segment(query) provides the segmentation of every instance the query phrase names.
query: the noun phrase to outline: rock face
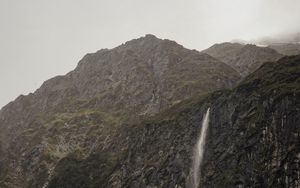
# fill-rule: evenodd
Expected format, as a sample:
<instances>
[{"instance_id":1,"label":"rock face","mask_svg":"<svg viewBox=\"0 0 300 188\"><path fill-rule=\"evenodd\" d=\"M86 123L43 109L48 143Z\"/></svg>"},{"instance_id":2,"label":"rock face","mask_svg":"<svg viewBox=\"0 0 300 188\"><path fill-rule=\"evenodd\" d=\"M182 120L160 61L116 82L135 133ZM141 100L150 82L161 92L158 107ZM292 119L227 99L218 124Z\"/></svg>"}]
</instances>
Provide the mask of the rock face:
<instances>
[{"instance_id":1,"label":"rock face","mask_svg":"<svg viewBox=\"0 0 300 188\"><path fill-rule=\"evenodd\" d=\"M244 45L236 43L220 43L222 44L217 44L201 52L206 53L233 67L235 69L240 72L240 74L244 77L248 75L253 72L260 67L263 63L268 62L275 61L279 59L283 56L273 49L266 47L260 47L253 45L248 44Z\"/></svg>"},{"instance_id":2,"label":"rock face","mask_svg":"<svg viewBox=\"0 0 300 188\"><path fill-rule=\"evenodd\" d=\"M232 90L217 91L211 94L187 100L156 116L135 125L123 125L109 142L108 147L98 147L87 157L82 157L79 152L71 154L61 160L55 168L49 184L49 188L60 187L96 187L100 185L104 187L190 187L190 171L194 147L197 141L203 116L209 106L211 110L209 131L202 172L201 183L202 187L300 187L300 181L300 125L300 56L284 57L277 62L263 64L261 68L250 75L238 86Z\"/></svg>"},{"instance_id":3,"label":"rock face","mask_svg":"<svg viewBox=\"0 0 300 188\"><path fill-rule=\"evenodd\" d=\"M192 96L196 93L204 93L230 86L239 79L238 74L231 68L205 54L189 50L172 41L159 39L152 35L147 35L146 37L130 41L112 50L106 50L84 57L75 70L72 77L81 98L89 98L97 96L99 100L96 106L101 108L114 109L114 111L118 111L120 107L124 108L128 111L141 114L154 114L170 106L174 103Z\"/></svg>"},{"instance_id":4,"label":"rock face","mask_svg":"<svg viewBox=\"0 0 300 188\"><path fill-rule=\"evenodd\" d=\"M113 139L120 134L121 128L126 127L125 123L136 121L142 117L156 114L181 101L196 95L212 92L216 90L232 87L240 78L239 74L232 68L206 54L193 50L189 50L172 41L159 39L152 35L148 35L128 42L111 50L104 49L92 54L86 55L79 63L76 69L64 76L58 76L47 81L34 93L27 96L21 96L0 110L0 187L47 187L48 183L51 178L57 162L71 153L75 153L85 158L93 157L92 153L100 148L107 150L117 146L113 146ZM99 175L104 178L112 169L110 164L106 172ZM111 162L104 155L103 162ZM119 145L126 143L127 136ZM113 160L118 162L119 156Z\"/></svg>"}]
</instances>

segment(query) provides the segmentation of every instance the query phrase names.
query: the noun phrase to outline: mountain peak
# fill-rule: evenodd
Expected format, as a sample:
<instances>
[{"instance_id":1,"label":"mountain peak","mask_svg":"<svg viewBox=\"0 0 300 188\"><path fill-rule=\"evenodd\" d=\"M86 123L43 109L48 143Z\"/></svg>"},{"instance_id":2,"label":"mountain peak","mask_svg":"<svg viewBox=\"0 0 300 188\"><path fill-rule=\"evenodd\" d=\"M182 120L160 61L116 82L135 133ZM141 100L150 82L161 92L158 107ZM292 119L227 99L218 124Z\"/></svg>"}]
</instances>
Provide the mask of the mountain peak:
<instances>
[{"instance_id":1,"label":"mountain peak","mask_svg":"<svg viewBox=\"0 0 300 188\"><path fill-rule=\"evenodd\" d=\"M146 33L145 38L152 39L158 39L155 35L151 34L147 34Z\"/></svg>"},{"instance_id":2,"label":"mountain peak","mask_svg":"<svg viewBox=\"0 0 300 188\"><path fill-rule=\"evenodd\" d=\"M154 114L170 106L175 102L186 98L198 93L205 93L231 86L239 79L238 73L227 65L205 54L192 50L187 49L174 41L164 39L160 39L153 35L147 34L146 36L131 40L113 49L103 49L93 53L87 54L78 64L75 70L64 76L56 77L45 82L42 86L36 93L40 99L51 97L51 103L42 103L43 109L48 109L55 108L62 103L68 103L63 98L74 98L87 101L94 100L95 103L86 105L114 112L122 111L120 107L125 107L133 111L140 111L140 114ZM111 99L117 100L116 104L111 104ZM204 81L210 84L203 84L200 80Z\"/></svg>"},{"instance_id":3,"label":"mountain peak","mask_svg":"<svg viewBox=\"0 0 300 188\"><path fill-rule=\"evenodd\" d=\"M203 52L208 54L216 58L229 65L238 71L244 77L251 73L259 67L265 62L276 61L283 56L273 49L267 47L263 47L257 46L253 44L247 44L245 45L237 43L230 43L226 42L226 43L217 44L203 51Z\"/></svg>"},{"instance_id":4,"label":"mountain peak","mask_svg":"<svg viewBox=\"0 0 300 188\"><path fill-rule=\"evenodd\" d=\"M154 42L158 43L156 42L160 42L164 40L162 39L161 39L152 34L147 34L144 36L142 36L136 39L134 39L130 41L126 42L127 43L132 41L137 42L137 41L139 42L143 41L149 43Z\"/></svg>"},{"instance_id":5,"label":"mountain peak","mask_svg":"<svg viewBox=\"0 0 300 188\"><path fill-rule=\"evenodd\" d=\"M125 50L129 49L133 49L138 51L142 50L151 49L158 47L161 47L158 49L162 50L166 48L168 48L176 46L181 48L185 48L183 46L179 44L174 41L166 39L163 39L159 38L152 34L146 34L146 35L139 38L128 41L121 45L116 48L119 49L125 49Z\"/></svg>"}]
</instances>

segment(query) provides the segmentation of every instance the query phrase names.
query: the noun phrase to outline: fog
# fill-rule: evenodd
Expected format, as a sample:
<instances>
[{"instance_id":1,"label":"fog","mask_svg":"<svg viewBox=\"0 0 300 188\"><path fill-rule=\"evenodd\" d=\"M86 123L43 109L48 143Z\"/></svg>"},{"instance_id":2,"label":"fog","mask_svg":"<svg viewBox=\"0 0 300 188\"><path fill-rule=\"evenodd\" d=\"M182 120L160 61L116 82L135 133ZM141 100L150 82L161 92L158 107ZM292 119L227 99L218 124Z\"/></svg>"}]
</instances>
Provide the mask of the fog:
<instances>
[{"instance_id":1,"label":"fog","mask_svg":"<svg viewBox=\"0 0 300 188\"><path fill-rule=\"evenodd\" d=\"M300 0L294 0L191 0L187 1L181 0L112 0L106 1L100 0L0 0L0 85L1 89L0 100L0 108L20 95L35 91L45 80L57 75L64 74L73 69L81 58L88 52L94 52L102 48L112 48L128 40L142 36L148 33L153 34L160 38L166 38L174 40L188 48L201 50L215 43L236 39L253 40L260 37L281 35L300 31Z\"/></svg>"}]
</instances>

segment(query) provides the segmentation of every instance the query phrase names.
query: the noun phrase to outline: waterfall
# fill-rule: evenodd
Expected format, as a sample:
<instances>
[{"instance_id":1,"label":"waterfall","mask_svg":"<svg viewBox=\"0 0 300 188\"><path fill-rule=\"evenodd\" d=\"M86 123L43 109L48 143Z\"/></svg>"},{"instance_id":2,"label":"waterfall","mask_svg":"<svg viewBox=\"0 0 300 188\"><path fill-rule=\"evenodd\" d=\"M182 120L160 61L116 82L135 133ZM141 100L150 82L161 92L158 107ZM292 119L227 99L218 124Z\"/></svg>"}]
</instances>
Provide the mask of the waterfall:
<instances>
[{"instance_id":1,"label":"waterfall","mask_svg":"<svg viewBox=\"0 0 300 188\"><path fill-rule=\"evenodd\" d=\"M206 113L204 117L203 116L201 131L199 139L196 146L195 151L193 158L192 175L193 183L192 181L193 188L198 188L198 187L200 180L200 175L201 165L203 158L205 147L205 143L207 132L208 127L209 123L209 118L210 108L208 108Z\"/></svg>"}]
</instances>

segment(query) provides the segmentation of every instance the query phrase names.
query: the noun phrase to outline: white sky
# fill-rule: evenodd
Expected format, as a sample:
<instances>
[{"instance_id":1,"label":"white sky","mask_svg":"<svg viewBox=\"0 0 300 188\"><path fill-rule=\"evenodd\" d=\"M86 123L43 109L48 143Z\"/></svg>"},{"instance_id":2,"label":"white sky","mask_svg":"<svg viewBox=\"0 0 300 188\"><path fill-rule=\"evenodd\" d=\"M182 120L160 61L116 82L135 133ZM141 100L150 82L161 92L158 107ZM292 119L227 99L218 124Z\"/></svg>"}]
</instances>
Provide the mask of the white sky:
<instances>
[{"instance_id":1,"label":"white sky","mask_svg":"<svg viewBox=\"0 0 300 188\"><path fill-rule=\"evenodd\" d=\"M229 41L233 39L252 39L263 36L270 36L290 32L300 31L300 0L117 0L0 0L0 108L21 94L27 94L36 90L45 80L57 75L64 74L75 68L79 60L87 53L96 51L102 48L111 48L129 40L142 36L148 33L154 34L160 38L166 38L174 40L188 48L202 50L217 42Z\"/></svg>"}]
</instances>

